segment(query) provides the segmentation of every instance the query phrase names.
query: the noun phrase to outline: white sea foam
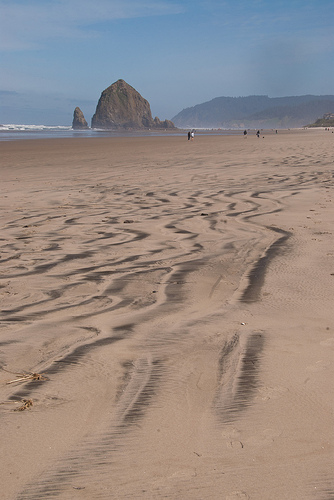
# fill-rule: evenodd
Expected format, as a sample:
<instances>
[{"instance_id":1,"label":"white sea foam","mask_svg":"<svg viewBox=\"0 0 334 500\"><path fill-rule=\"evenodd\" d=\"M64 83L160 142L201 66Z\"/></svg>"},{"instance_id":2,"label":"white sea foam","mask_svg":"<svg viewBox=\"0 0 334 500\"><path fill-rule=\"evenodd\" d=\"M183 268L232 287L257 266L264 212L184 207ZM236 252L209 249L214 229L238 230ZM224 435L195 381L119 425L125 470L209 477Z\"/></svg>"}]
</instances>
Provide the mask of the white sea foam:
<instances>
[{"instance_id":1,"label":"white sea foam","mask_svg":"<svg viewBox=\"0 0 334 500\"><path fill-rule=\"evenodd\" d=\"M3 124L1 125L0 126L0 131L62 131L71 130L71 126L54 126L38 125L16 124Z\"/></svg>"}]
</instances>

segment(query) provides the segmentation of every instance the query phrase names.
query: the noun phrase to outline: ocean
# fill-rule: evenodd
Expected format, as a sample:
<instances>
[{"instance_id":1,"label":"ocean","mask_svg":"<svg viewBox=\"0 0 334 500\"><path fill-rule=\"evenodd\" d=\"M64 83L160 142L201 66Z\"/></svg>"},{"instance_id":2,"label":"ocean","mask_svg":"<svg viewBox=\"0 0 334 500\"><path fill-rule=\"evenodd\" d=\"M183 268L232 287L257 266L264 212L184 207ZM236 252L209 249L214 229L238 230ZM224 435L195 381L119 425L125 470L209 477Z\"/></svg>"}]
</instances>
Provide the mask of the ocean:
<instances>
[{"instance_id":1,"label":"ocean","mask_svg":"<svg viewBox=\"0 0 334 500\"><path fill-rule=\"evenodd\" d=\"M187 131L178 129L165 131L165 130L121 131L104 130L98 129L74 130L69 126L55 126L35 125L13 124L0 125L0 141L7 141L29 139L73 138L108 137L120 137L163 136L167 135L180 136L186 135ZM195 129L196 134L202 134L237 135L241 134L242 130L204 129Z\"/></svg>"}]
</instances>

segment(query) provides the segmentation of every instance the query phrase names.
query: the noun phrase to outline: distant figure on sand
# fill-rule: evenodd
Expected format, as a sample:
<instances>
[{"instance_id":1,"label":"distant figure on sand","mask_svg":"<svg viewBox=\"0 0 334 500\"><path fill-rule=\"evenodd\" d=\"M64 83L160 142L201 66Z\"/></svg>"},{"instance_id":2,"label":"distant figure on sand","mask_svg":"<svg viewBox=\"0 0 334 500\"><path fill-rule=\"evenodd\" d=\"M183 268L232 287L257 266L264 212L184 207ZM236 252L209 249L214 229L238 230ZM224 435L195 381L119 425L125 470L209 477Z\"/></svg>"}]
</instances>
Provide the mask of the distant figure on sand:
<instances>
[{"instance_id":1,"label":"distant figure on sand","mask_svg":"<svg viewBox=\"0 0 334 500\"><path fill-rule=\"evenodd\" d=\"M245 138L247 138L247 130L244 130L244 134L243 132Z\"/></svg>"},{"instance_id":2,"label":"distant figure on sand","mask_svg":"<svg viewBox=\"0 0 334 500\"><path fill-rule=\"evenodd\" d=\"M191 133L189 130L188 135L188 139L189 141L191 137Z\"/></svg>"},{"instance_id":3,"label":"distant figure on sand","mask_svg":"<svg viewBox=\"0 0 334 500\"><path fill-rule=\"evenodd\" d=\"M192 130L191 133L191 140L195 139L194 138L194 130Z\"/></svg>"},{"instance_id":4,"label":"distant figure on sand","mask_svg":"<svg viewBox=\"0 0 334 500\"><path fill-rule=\"evenodd\" d=\"M259 139L260 133L259 129L256 134Z\"/></svg>"}]
</instances>

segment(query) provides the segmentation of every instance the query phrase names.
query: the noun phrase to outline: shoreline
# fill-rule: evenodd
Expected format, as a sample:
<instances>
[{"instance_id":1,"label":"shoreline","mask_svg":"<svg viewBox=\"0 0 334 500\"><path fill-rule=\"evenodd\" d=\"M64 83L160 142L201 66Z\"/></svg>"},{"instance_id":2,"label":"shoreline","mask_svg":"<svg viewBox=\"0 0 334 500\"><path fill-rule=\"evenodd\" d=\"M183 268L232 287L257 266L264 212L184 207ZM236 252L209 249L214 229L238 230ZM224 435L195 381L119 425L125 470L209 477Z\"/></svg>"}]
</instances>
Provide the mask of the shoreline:
<instances>
[{"instance_id":1,"label":"shoreline","mask_svg":"<svg viewBox=\"0 0 334 500\"><path fill-rule=\"evenodd\" d=\"M51 127L37 126L15 125L21 128L5 129L0 128L0 142L4 142L16 140L56 139L75 138L86 138L88 139L106 137L114 138L123 137L174 137L186 135L189 129L179 129L159 131L149 130L130 130L126 131L89 129L85 130L75 130L70 127ZM232 135L243 135L245 128L231 129L207 128L194 128L196 136L207 135L227 136ZM299 127L301 128L281 129L277 129L277 133L296 132L311 130L328 130L324 127ZM276 133L276 129L260 129L262 134L267 134ZM247 132L251 135L255 134L257 129L246 128ZM334 132L334 127L327 129Z\"/></svg>"}]
</instances>

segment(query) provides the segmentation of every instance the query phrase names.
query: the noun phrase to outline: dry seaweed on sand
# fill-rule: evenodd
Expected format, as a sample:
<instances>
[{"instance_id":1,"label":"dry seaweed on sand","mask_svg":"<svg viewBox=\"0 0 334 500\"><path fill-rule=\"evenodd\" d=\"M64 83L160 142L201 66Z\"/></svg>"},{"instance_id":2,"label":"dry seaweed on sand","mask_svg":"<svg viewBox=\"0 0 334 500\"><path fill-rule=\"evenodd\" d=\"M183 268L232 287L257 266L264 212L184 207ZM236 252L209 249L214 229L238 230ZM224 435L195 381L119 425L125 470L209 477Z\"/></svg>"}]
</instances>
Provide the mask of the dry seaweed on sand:
<instances>
[{"instance_id":1,"label":"dry seaweed on sand","mask_svg":"<svg viewBox=\"0 0 334 500\"><path fill-rule=\"evenodd\" d=\"M31 399L23 399L20 401L9 401L1 403L0 404L4 405L11 404L16 404L21 403L21 406L17 408L16 408L12 411L23 411L33 406L33 400Z\"/></svg>"},{"instance_id":2,"label":"dry seaweed on sand","mask_svg":"<svg viewBox=\"0 0 334 500\"><path fill-rule=\"evenodd\" d=\"M15 408L14 411L23 411L33 406L33 400L31 399L22 399L21 403L23 404L18 408Z\"/></svg>"}]
</instances>

